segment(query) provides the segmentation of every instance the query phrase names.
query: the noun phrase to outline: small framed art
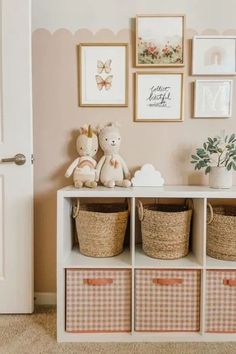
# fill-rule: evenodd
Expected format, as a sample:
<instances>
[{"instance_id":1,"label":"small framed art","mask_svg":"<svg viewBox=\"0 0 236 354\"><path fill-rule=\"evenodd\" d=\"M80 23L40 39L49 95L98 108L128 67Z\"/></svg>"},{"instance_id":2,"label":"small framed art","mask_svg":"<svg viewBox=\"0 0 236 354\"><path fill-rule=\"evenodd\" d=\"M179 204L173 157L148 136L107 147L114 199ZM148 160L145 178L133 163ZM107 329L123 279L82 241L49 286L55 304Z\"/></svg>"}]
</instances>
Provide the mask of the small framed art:
<instances>
[{"instance_id":1,"label":"small framed art","mask_svg":"<svg viewBox=\"0 0 236 354\"><path fill-rule=\"evenodd\" d=\"M193 39L192 52L192 75L236 75L236 36L195 36Z\"/></svg>"},{"instance_id":2,"label":"small framed art","mask_svg":"<svg viewBox=\"0 0 236 354\"><path fill-rule=\"evenodd\" d=\"M83 43L78 46L79 70L79 105L82 106L104 107L115 106L128 106L128 43Z\"/></svg>"},{"instance_id":3,"label":"small framed art","mask_svg":"<svg viewBox=\"0 0 236 354\"><path fill-rule=\"evenodd\" d=\"M175 122L183 121L183 73L151 72L136 72L135 97L135 115L134 120L138 122L150 122L161 121L166 122L170 121Z\"/></svg>"},{"instance_id":4,"label":"small framed art","mask_svg":"<svg viewBox=\"0 0 236 354\"><path fill-rule=\"evenodd\" d=\"M184 66L184 44L185 22L185 15L140 15L136 17L136 67L154 67L177 66Z\"/></svg>"},{"instance_id":5,"label":"small framed art","mask_svg":"<svg viewBox=\"0 0 236 354\"><path fill-rule=\"evenodd\" d=\"M196 80L194 90L194 118L226 118L231 117L232 113L232 98L233 84L233 80Z\"/></svg>"}]
</instances>

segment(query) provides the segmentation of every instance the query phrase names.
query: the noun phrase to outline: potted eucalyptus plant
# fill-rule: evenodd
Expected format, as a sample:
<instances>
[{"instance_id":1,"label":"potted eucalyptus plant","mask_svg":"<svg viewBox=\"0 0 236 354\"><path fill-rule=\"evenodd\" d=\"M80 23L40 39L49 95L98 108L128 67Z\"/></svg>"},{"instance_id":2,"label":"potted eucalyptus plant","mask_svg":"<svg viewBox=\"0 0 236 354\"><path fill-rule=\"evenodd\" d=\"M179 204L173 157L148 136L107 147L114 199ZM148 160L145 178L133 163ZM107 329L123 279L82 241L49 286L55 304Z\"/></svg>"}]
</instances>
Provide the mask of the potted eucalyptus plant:
<instances>
[{"instance_id":1,"label":"potted eucalyptus plant","mask_svg":"<svg viewBox=\"0 0 236 354\"><path fill-rule=\"evenodd\" d=\"M202 147L196 149L196 155L191 155L192 159L191 163L195 165L195 170L205 169L205 173L208 174L209 172L209 186L213 188L232 188L232 171L235 170L236 172L236 138L235 134L227 135L223 132L222 134L213 138L208 137L206 142L204 142Z\"/></svg>"}]
</instances>

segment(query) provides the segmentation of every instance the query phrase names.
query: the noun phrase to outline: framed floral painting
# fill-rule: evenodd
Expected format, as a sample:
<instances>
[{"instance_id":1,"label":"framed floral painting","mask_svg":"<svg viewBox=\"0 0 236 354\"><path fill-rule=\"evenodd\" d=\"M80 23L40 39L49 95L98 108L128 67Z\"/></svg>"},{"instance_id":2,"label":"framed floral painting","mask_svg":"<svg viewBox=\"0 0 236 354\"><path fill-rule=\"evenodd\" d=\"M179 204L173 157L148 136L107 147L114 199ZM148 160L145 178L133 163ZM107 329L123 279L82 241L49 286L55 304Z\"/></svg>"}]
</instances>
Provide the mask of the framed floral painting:
<instances>
[{"instance_id":1,"label":"framed floral painting","mask_svg":"<svg viewBox=\"0 0 236 354\"><path fill-rule=\"evenodd\" d=\"M128 43L85 43L78 46L78 64L79 68L78 72L79 78L79 105L82 106L102 107L119 106L127 107L128 103Z\"/></svg>"},{"instance_id":2,"label":"framed floral painting","mask_svg":"<svg viewBox=\"0 0 236 354\"><path fill-rule=\"evenodd\" d=\"M136 67L159 67L172 66L177 67L184 65L184 51L185 17L184 15L140 15L136 17Z\"/></svg>"}]
</instances>

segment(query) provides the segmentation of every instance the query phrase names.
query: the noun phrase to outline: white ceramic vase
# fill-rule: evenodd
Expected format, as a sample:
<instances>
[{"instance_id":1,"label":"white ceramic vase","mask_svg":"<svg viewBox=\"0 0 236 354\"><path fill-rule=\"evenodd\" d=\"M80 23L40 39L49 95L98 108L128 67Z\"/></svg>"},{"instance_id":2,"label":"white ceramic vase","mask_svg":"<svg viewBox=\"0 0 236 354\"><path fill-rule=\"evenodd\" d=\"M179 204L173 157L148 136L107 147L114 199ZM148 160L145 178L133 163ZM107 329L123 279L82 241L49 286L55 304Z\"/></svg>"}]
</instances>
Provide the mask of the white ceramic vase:
<instances>
[{"instance_id":1,"label":"white ceramic vase","mask_svg":"<svg viewBox=\"0 0 236 354\"><path fill-rule=\"evenodd\" d=\"M232 187L232 171L228 171L225 167L211 167L211 169L209 175L209 185L211 188L222 189L228 189Z\"/></svg>"}]
</instances>

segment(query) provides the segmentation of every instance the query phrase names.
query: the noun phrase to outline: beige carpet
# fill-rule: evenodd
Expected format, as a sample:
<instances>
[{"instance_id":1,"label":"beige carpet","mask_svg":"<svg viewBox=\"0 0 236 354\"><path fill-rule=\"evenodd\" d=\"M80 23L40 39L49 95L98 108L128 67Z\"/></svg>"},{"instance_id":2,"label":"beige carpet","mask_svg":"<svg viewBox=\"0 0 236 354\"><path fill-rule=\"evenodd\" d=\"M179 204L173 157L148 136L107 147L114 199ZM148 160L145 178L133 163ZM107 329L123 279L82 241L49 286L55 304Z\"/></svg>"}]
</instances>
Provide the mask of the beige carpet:
<instances>
[{"instance_id":1,"label":"beige carpet","mask_svg":"<svg viewBox=\"0 0 236 354\"><path fill-rule=\"evenodd\" d=\"M38 307L34 315L22 315L0 316L0 354L49 354L53 353L58 354L62 353L75 354L157 354L221 354L236 354L236 343L163 343L159 344L155 343L137 343L119 344L115 343L99 344L95 343L87 344L58 344L56 341L56 319L55 308L51 307Z\"/></svg>"}]
</instances>

